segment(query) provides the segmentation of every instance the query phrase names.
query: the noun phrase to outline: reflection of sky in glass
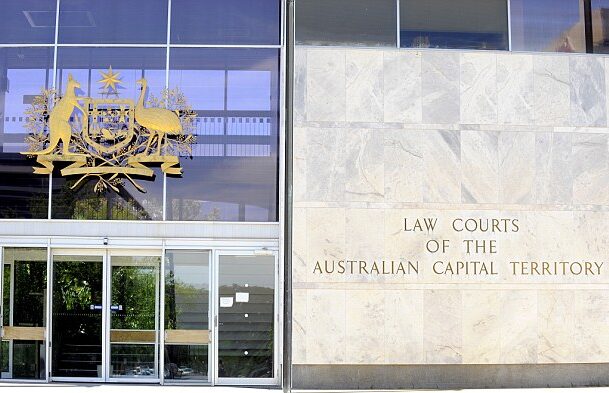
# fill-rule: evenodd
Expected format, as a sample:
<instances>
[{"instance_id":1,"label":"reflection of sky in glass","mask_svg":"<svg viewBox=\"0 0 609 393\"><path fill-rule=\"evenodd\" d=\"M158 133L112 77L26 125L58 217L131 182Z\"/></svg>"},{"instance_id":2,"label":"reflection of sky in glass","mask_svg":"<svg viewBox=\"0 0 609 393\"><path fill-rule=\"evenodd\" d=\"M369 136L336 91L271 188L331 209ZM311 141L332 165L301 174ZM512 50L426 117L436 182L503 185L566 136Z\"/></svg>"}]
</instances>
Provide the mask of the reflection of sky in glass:
<instances>
[{"instance_id":1,"label":"reflection of sky in glass","mask_svg":"<svg viewBox=\"0 0 609 393\"><path fill-rule=\"evenodd\" d=\"M197 143L193 146L192 159L187 158L182 161L184 172L181 178L167 177L168 219L173 220L271 221L276 219L276 191L278 118L277 107L278 102L277 85L277 50L249 50L181 49L173 50L170 56L170 65L175 68L170 70L169 83L171 88L178 87L185 92L194 109L199 112L196 127Z\"/></svg>"},{"instance_id":2,"label":"reflection of sky in glass","mask_svg":"<svg viewBox=\"0 0 609 393\"><path fill-rule=\"evenodd\" d=\"M179 87L188 99L194 110L270 110L271 84L271 75L270 71L233 70L229 71L219 70L171 70L169 77L169 88ZM225 89L226 91L226 108L225 105Z\"/></svg>"},{"instance_id":3,"label":"reflection of sky in glass","mask_svg":"<svg viewBox=\"0 0 609 393\"><path fill-rule=\"evenodd\" d=\"M167 0L131 0L127 1L121 0L62 0L60 4L59 25L59 43L162 43L166 42L167 30Z\"/></svg>"},{"instance_id":4,"label":"reflection of sky in glass","mask_svg":"<svg viewBox=\"0 0 609 393\"><path fill-rule=\"evenodd\" d=\"M219 259L220 268L219 269L219 286L232 286L236 283L243 290L246 283L250 287L259 287L274 288L274 278L275 256L256 255L254 256L248 255L221 255Z\"/></svg>"},{"instance_id":5,"label":"reflection of sky in glass","mask_svg":"<svg viewBox=\"0 0 609 393\"><path fill-rule=\"evenodd\" d=\"M609 8L609 0L592 0L591 3L591 7L593 11L596 10L603 8Z\"/></svg>"},{"instance_id":6,"label":"reflection of sky in glass","mask_svg":"<svg viewBox=\"0 0 609 393\"><path fill-rule=\"evenodd\" d=\"M171 23L172 21L171 38L172 43L193 44L279 44L280 21L280 0L172 0Z\"/></svg>"},{"instance_id":7,"label":"reflection of sky in glass","mask_svg":"<svg viewBox=\"0 0 609 393\"><path fill-rule=\"evenodd\" d=\"M238 70L238 71L228 71L228 87L227 91L228 101L228 110L270 110L271 84L271 73L268 71L256 71Z\"/></svg>"},{"instance_id":8,"label":"reflection of sky in glass","mask_svg":"<svg viewBox=\"0 0 609 393\"><path fill-rule=\"evenodd\" d=\"M206 267L196 266L179 265L175 266L173 270L176 282L188 285L200 290L208 289L207 265Z\"/></svg>"},{"instance_id":9,"label":"reflection of sky in glass","mask_svg":"<svg viewBox=\"0 0 609 393\"><path fill-rule=\"evenodd\" d=\"M118 93L120 98L131 99L135 101L139 98L141 87L135 83L140 78L145 77L148 83L148 95L153 94L158 97L165 85L165 70L149 70L119 69L113 69L113 72L120 73L119 77L121 81L118 85ZM68 75L72 74L73 78L80 83L81 89L77 90L77 95L93 97L102 97L102 93L107 89L102 89L103 84L98 82L102 77L101 72L107 72L107 69L64 69L59 71L60 77L57 78L60 81L59 88L63 95L65 92L65 87L68 79ZM113 94L108 98L116 98Z\"/></svg>"},{"instance_id":10,"label":"reflection of sky in glass","mask_svg":"<svg viewBox=\"0 0 609 393\"><path fill-rule=\"evenodd\" d=\"M548 50L550 45L564 33L575 25L580 21L580 0L537 0L533 1L525 0L511 0L511 18L513 31L512 42L514 50L524 50L539 51Z\"/></svg>"},{"instance_id":11,"label":"reflection of sky in glass","mask_svg":"<svg viewBox=\"0 0 609 393\"><path fill-rule=\"evenodd\" d=\"M225 84L224 80L225 70L170 70L169 77L169 87L172 88L178 87L184 93L193 109L198 110L224 110L224 94Z\"/></svg>"},{"instance_id":12,"label":"reflection of sky in glass","mask_svg":"<svg viewBox=\"0 0 609 393\"><path fill-rule=\"evenodd\" d=\"M4 99L4 133L24 133L25 118L24 114L30 103L28 96L34 96L40 94L42 88L44 88L48 79L47 75L50 71L43 69L8 69L7 72L9 87ZM9 118L7 122L6 116Z\"/></svg>"}]
</instances>

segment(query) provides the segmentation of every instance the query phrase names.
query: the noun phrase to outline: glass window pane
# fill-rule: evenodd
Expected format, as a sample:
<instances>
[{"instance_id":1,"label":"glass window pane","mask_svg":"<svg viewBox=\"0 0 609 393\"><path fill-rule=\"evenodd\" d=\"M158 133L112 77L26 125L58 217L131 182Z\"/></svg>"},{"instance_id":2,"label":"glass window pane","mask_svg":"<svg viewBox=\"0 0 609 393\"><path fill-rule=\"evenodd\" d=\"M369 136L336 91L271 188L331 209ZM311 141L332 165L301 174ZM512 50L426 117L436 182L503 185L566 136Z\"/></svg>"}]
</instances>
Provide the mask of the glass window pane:
<instances>
[{"instance_id":1,"label":"glass window pane","mask_svg":"<svg viewBox=\"0 0 609 393\"><path fill-rule=\"evenodd\" d=\"M10 351L9 353L10 342L7 340L2 340L0 343L0 376L1 378L3 373L9 373L10 371L10 366L9 361Z\"/></svg>"},{"instance_id":2,"label":"glass window pane","mask_svg":"<svg viewBox=\"0 0 609 393\"><path fill-rule=\"evenodd\" d=\"M9 310L8 315L3 319L4 333L3 349L0 355L3 370L0 377L8 379L45 379L45 343L43 339L46 333L46 308L47 252L45 248L5 248L3 257L4 263L4 310ZM39 335L39 340L32 339L33 334Z\"/></svg>"},{"instance_id":3,"label":"glass window pane","mask_svg":"<svg viewBox=\"0 0 609 393\"><path fill-rule=\"evenodd\" d=\"M535 1L521 0L511 0L510 5L511 30L512 38L512 50L519 51L571 52L586 52L583 4L582 0L539 0Z\"/></svg>"},{"instance_id":4,"label":"glass window pane","mask_svg":"<svg viewBox=\"0 0 609 393\"><path fill-rule=\"evenodd\" d=\"M191 157L182 157L181 162L184 169L182 176L167 176L167 216L169 220L277 221L278 133L279 52L274 49L227 49L177 48L171 50L169 82L171 88L180 88L197 114L195 133L196 138Z\"/></svg>"},{"instance_id":5,"label":"glass window pane","mask_svg":"<svg viewBox=\"0 0 609 393\"><path fill-rule=\"evenodd\" d=\"M209 252L185 251L168 251L166 256L165 269L165 329L191 330L208 330L209 288Z\"/></svg>"},{"instance_id":6,"label":"glass window pane","mask_svg":"<svg viewBox=\"0 0 609 393\"><path fill-rule=\"evenodd\" d=\"M27 150L26 136L28 136L26 112L35 96L41 94L41 89L50 88L52 83L53 50L49 48L0 48L0 218L48 218L48 175L38 175L33 173L34 160L19 153Z\"/></svg>"},{"instance_id":7,"label":"glass window pane","mask_svg":"<svg viewBox=\"0 0 609 393\"><path fill-rule=\"evenodd\" d=\"M208 251L167 251L165 262L165 359L164 371L166 379L185 380L208 380L209 306L209 259L210 255Z\"/></svg>"},{"instance_id":8,"label":"glass window pane","mask_svg":"<svg viewBox=\"0 0 609 393\"><path fill-rule=\"evenodd\" d=\"M111 308L111 330L133 330L138 331L147 330L154 331L156 327L156 304L158 285L158 273L160 261L158 257L142 257L112 256L112 285Z\"/></svg>"},{"instance_id":9,"label":"glass window pane","mask_svg":"<svg viewBox=\"0 0 609 393\"><path fill-rule=\"evenodd\" d=\"M102 331L103 281L103 258L99 256L65 256L57 255L53 257L52 332L52 377L80 377L97 378L102 377L102 367L103 363L102 348L104 341Z\"/></svg>"},{"instance_id":10,"label":"glass window pane","mask_svg":"<svg viewBox=\"0 0 609 393\"><path fill-rule=\"evenodd\" d=\"M3 293L2 296L3 306L2 325L7 327L10 323L10 318L9 320L11 306L10 301L11 282L12 268L12 264L4 264L3 279L3 285L2 289Z\"/></svg>"},{"instance_id":11,"label":"glass window pane","mask_svg":"<svg viewBox=\"0 0 609 393\"><path fill-rule=\"evenodd\" d=\"M274 331L274 318L275 256L221 255L219 259L218 350L218 376L233 378L273 378Z\"/></svg>"},{"instance_id":12,"label":"glass window pane","mask_svg":"<svg viewBox=\"0 0 609 393\"><path fill-rule=\"evenodd\" d=\"M397 9L395 0L303 0L296 3L295 31L297 44L320 45L350 45L373 46L396 46L396 19Z\"/></svg>"},{"instance_id":13,"label":"glass window pane","mask_svg":"<svg viewBox=\"0 0 609 393\"><path fill-rule=\"evenodd\" d=\"M224 44L243 45L248 44L275 45L280 43L280 0L172 0L171 25L171 42L179 44Z\"/></svg>"},{"instance_id":14,"label":"glass window pane","mask_svg":"<svg viewBox=\"0 0 609 393\"><path fill-rule=\"evenodd\" d=\"M2 1L2 12L0 16L0 43L23 43L50 44L54 43L55 37L56 7L57 0L20 0L18 1Z\"/></svg>"},{"instance_id":15,"label":"glass window pane","mask_svg":"<svg viewBox=\"0 0 609 393\"><path fill-rule=\"evenodd\" d=\"M165 345L165 380L185 381L192 380L208 380L208 345Z\"/></svg>"},{"instance_id":16,"label":"glass window pane","mask_svg":"<svg viewBox=\"0 0 609 393\"><path fill-rule=\"evenodd\" d=\"M400 47L419 48L447 48L508 50L507 6L506 0L487 0L483 1L475 0L400 0Z\"/></svg>"},{"instance_id":17,"label":"glass window pane","mask_svg":"<svg viewBox=\"0 0 609 393\"><path fill-rule=\"evenodd\" d=\"M155 355L155 345L129 344L111 344L110 348L111 356L110 373L112 377L127 377L156 378Z\"/></svg>"},{"instance_id":18,"label":"glass window pane","mask_svg":"<svg viewBox=\"0 0 609 393\"><path fill-rule=\"evenodd\" d=\"M158 302L160 257L132 256L111 256L111 302L110 345L111 366L110 375L114 377L133 376L154 378L158 376L155 364L155 347L157 339L158 313Z\"/></svg>"},{"instance_id":19,"label":"glass window pane","mask_svg":"<svg viewBox=\"0 0 609 393\"><path fill-rule=\"evenodd\" d=\"M591 0L592 21L593 41L593 53L609 53L609 0Z\"/></svg>"},{"instance_id":20,"label":"glass window pane","mask_svg":"<svg viewBox=\"0 0 609 393\"><path fill-rule=\"evenodd\" d=\"M162 44L167 42L167 0L62 0L60 4L59 29L58 42L74 44L91 43L125 43Z\"/></svg>"},{"instance_id":21,"label":"glass window pane","mask_svg":"<svg viewBox=\"0 0 609 393\"><path fill-rule=\"evenodd\" d=\"M142 92L136 82L139 78L145 77L148 82L147 97L159 96L165 85L165 66L166 50L159 48L83 48L71 47L58 49L58 59L57 82L59 91L64 92L69 74L80 83L81 88L76 90L77 95L98 98L107 97L115 99L115 95L108 96L100 82L102 72L106 72L111 66L114 73L119 73L118 97L136 101ZM90 178L84 179L79 183L80 176L63 177L59 171L61 167L57 165L53 177L52 218L67 219L138 220L162 220L163 184L163 175L160 168L154 168L155 178L132 178L134 182L145 189L145 193L138 190L129 179L125 179L117 192L109 188L101 193L94 190L98 180ZM104 132L91 122L89 132L97 132L98 136ZM74 116L79 116L79 112L75 111Z\"/></svg>"}]
</instances>

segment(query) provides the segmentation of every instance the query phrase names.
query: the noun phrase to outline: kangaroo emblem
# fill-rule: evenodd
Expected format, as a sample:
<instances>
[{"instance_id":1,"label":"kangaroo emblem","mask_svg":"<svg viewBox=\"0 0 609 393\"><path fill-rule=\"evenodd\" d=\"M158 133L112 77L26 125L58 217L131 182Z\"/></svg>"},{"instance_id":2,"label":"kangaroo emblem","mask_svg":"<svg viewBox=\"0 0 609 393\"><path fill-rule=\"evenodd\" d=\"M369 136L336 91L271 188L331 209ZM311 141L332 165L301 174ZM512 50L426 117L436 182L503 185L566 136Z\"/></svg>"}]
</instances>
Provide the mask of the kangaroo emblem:
<instances>
[{"instance_id":1,"label":"kangaroo emblem","mask_svg":"<svg viewBox=\"0 0 609 393\"><path fill-rule=\"evenodd\" d=\"M85 115L84 109L78 104L78 98L75 93L75 89L80 87L80 83L73 79L72 75L69 73L65 95L56 103L49 116L48 124L49 126L49 137L50 145L45 149L40 151L28 152L28 154L37 155L42 155L51 153L57 147L61 141L63 145L63 155L76 155L79 153L73 153L69 151L72 134L71 127L69 120L75 108L79 109Z\"/></svg>"}]
</instances>

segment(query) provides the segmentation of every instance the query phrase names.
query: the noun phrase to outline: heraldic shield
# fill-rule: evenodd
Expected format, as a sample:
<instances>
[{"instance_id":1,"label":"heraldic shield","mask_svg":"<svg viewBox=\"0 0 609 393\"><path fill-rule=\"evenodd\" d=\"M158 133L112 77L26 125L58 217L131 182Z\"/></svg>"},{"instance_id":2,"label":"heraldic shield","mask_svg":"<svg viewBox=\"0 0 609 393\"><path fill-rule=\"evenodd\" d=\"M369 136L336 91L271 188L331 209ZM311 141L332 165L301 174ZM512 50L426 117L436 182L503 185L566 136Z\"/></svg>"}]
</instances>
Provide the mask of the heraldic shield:
<instances>
[{"instance_id":1,"label":"heraldic shield","mask_svg":"<svg viewBox=\"0 0 609 393\"><path fill-rule=\"evenodd\" d=\"M69 162L60 172L62 176L81 176L71 188L77 187L85 180L96 179L95 191L100 192L110 188L117 192L125 179L131 182L139 191L146 192L137 182L137 178L153 178L154 172L149 165L158 165L165 174L181 175L179 155L190 155L196 114L187 103L182 93L177 90L163 90L159 98L152 97L145 105L147 82L144 77L136 82L142 86L138 101L118 97L119 73L113 73L111 66L99 82L104 84L101 98L76 96L76 89L80 88L79 82L69 75L64 96L59 96L52 90L43 90L41 95L36 97L27 112L27 126L30 132L26 140L30 149L24 155L35 157L39 166L34 168L34 174L49 174L53 172L55 162Z\"/></svg>"}]
</instances>

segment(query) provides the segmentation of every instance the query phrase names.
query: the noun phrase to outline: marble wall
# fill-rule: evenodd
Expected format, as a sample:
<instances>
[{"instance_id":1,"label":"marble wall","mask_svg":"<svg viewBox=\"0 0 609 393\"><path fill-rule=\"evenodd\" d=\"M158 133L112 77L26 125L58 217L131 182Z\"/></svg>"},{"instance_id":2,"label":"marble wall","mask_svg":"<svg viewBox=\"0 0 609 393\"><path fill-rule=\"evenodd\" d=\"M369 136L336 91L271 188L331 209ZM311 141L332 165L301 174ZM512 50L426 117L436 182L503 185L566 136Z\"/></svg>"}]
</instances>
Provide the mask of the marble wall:
<instances>
[{"instance_id":1,"label":"marble wall","mask_svg":"<svg viewBox=\"0 0 609 393\"><path fill-rule=\"evenodd\" d=\"M293 363L305 365L598 363L609 362L609 137L608 110L609 58L593 55L500 53L491 52L297 47L295 51L293 218ZM329 273L316 270L317 261L363 261L390 261L418 263L418 272L406 274ZM599 263L598 274L553 273L514 274L512 261ZM518 230L505 232L457 232L452 226L455 219L517 219ZM434 263L438 261L492 261L497 274L435 274ZM496 252L466 253L463 248L464 239L495 241ZM435 218L439 225L432 231L406 231L405 218L411 224L418 218ZM425 248L428 240L450 241L447 253L432 253Z\"/></svg>"}]
</instances>

